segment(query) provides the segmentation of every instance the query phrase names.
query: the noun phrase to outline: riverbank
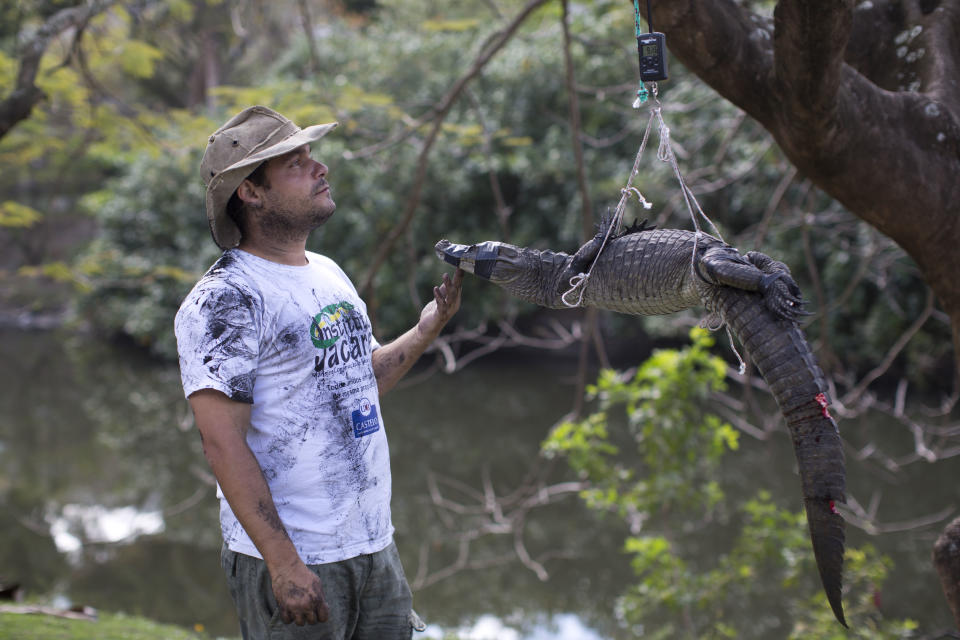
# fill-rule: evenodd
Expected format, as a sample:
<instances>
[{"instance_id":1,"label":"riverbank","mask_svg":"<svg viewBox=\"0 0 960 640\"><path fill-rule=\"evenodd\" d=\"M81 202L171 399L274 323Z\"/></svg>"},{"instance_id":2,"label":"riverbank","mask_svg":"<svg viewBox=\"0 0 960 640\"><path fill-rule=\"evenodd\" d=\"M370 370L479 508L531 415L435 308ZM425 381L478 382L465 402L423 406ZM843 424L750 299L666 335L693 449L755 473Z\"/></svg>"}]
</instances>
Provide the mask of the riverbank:
<instances>
[{"instance_id":1,"label":"riverbank","mask_svg":"<svg viewBox=\"0 0 960 640\"><path fill-rule=\"evenodd\" d=\"M29 612L30 607L0 607L0 640L60 640L67 637L73 640L212 640L213 636L208 635L201 625L192 631L176 626L160 624L146 619L123 614L101 613L94 615L79 615L75 617Z\"/></svg>"}]
</instances>

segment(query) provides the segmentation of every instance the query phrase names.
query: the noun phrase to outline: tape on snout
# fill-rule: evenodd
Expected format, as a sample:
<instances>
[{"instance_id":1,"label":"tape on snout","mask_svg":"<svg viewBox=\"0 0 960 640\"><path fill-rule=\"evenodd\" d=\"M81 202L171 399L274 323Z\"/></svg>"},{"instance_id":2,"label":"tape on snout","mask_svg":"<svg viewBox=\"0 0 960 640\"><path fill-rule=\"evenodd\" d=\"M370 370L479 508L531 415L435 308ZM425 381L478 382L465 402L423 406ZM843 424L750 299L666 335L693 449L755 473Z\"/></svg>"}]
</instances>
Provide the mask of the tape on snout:
<instances>
[{"instance_id":1,"label":"tape on snout","mask_svg":"<svg viewBox=\"0 0 960 640\"><path fill-rule=\"evenodd\" d=\"M441 256L444 261L454 266L459 267L463 255L469 247L467 245L455 244L452 243L442 250Z\"/></svg>"},{"instance_id":2,"label":"tape on snout","mask_svg":"<svg viewBox=\"0 0 960 640\"><path fill-rule=\"evenodd\" d=\"M487 241L474 245L452 244L443 250L443 261L458 267L461 266L461 261L468 252L475 250L473 274L489 280L499 254L498 242Z\"/></svg>"},{"instance_id":3,"label":"tape on snout","mask_svg":"<svg viewBox=\"0 0 960 640\"><path fill-rule=\"evenodd\" d=\"M499 255L499 243L488 241L475 245L477 248L477 254L475 259L474 274L489 280Z\"/></svg>"}]
</instances>

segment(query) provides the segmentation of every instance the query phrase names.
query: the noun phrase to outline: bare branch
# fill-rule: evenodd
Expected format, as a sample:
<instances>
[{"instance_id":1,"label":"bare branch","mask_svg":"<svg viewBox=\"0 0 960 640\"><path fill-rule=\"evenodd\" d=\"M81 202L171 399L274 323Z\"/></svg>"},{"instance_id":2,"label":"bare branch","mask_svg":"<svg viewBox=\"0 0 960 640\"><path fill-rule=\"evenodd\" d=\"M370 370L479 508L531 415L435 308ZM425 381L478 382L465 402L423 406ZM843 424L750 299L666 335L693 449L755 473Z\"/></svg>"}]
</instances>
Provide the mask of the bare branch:
<instances>
[{"instance_id":1,"label":"bare branch","mask_svg":"<svg viewBox=\"0 0 960 640\"><path fill-rule=\"evenodd\" d=\"M510 227L509 223L513 210L506 202L498 177L494 168L495 164L492 146L492 134L479 103L473 92L466 92L474 106L477 117L481 124L483 135L482 147L483 153L488 165L487 170L489 182L495 205L495 212L500 229L499 237L505 242L510 242Z\"/></svg>"},{"instance_id":2,"label":"bare branch","mask_svg":"<svg viewBox=\"0 0 960 640\"><path fill-rule=\"evenodd\" d=\"M848 494L846 504L843 508L843 515L845 520L868 534L873 536L926 528L937 524L951 517L956 511L956 507L951 505L935 513L907 520L887 523L878 523L875 518L879 503L878 494L874 494L869 509L864 509L854 496Z\"/></svg>"},{"instance_id":3,"label":"bare branch","mask_svg":"<svg viewBox=\"0 0 960 640\"><path fill-rule=\"evenodd\" d=\"M717 412L726 420L738 429L748 435L760 441L765 441L769 438L770 430L756 427L743 417L742 411L743 407L742 403L737 402L727 394L722 394L718 393L713 396L714 399L722 402L725 406L718 407Z\"/></svg>"},{"instance_id":4,"label":"bare branch","mask_svg":"<svg viewBox=\"0 0 960 640\"><path fill-rule=\"evenodd\" d=\"M755 250L761 249L764 242L767 230L774 214L779 207L785 195L787 190L793 183L798 173L796 167L790 166L781 179L770 198L766 208L756 231L753 244Z\"/></svg>"},{"instance_id":5,"label":"bare branch","mask_svg":"<svg viewBox=\"0 0 960 640\"><path fill-rule=\"evenodd\" d=\"M563 37L563 46L565 77L565 82L568 98L569 124L575 161L578 189L581 200L581 229L582 241L586 242L594 233L594 218L585 168L581 138L581 116L575 78L574 66L570 48L571 42L569 27L569 0L561 0L562 12L561 22ZM597 308L588 308L585 314L586 331L581 343L574 395L574 403L570 413L578 418L583 410L589 363L590 346L588 338L594 337L598 355L603 359L607 358L599 336ZM542 567L534 566L533 570L544 580L545 571L541 574ZM529 562L524 563L530 566Z\"/></svg>"},{"instance_id":6,"label":"bare branch","mask_svg":"<svg viewBox=\"0 0 960 640\"><path fill-rule=\"evenodd\" d=\"M208 486L200 486L195 490L193 494L176 504L163 510L163 517L167 518L175 516L185 512L198 505L207 497L212 494Z\"/></svg>"},{"instance_id":7,"label":"bare branch","mask_svg":"<svg viewBox=\"0 0 960 640\"><path fill-rule=\"evenodd\" d=\"M505 29L496 34L491 43L485 47L474 61L470 69L456 82L435 108L436 115L418 158L412 189L400 221L380 245L360 288L361 293L370 293L376 276L380 268L392 250L395 243L403 234L412 221L418 207L430 153L440 131L444 120L455 102L465 88L482 70L493 57L512 37L515 32L531 13L549 0L531 0Z\"/></svg>"},{"instance_id":8,"label":"bare branch","mask_svg":"<svg viewBox=\"0 0 960 640\"><path fill-rule=\"evenodd\" d=\"M428 349L426 353L439 352L444 363L443 370L447 373L453 373L464 368L470 363L484 356L495 352L501 348L517 347L521 346L547 350L562 350L579 341L583 335L580 324L575 321L569 330L553 318L541 329L553 331L552 335L543 335L539 337L528 336L521 333L510 321L502 320L496 325L501 332L495 335L488 335L488 326L485 322L473 329L459 329L451 333L444 334L437 338ZM457 356L454 352L453 346L459 343L478 343L481 347L472 349L463 356Z\"/></svg>"},{"instance_id":9,"label":"bare branch","mask_svg":"<svg viewBox=\"0 0 960 640\"><path fill-rule=\"evenodd\" d=\"M933 291L928 289L927 300L924 311L890 348L881 363L866 375L859 384L844 396L842 403L848 405L857 403L869 385L887 371L895 359L913 337L922 327L930 317L934 306Z\"/></svg>"},{"instance_id":10,"label":"bare branch","mask_svg":"<svg viewBox=\"0 0 960 640\"><path fill-rule=\"evenodd\" d=\"M534 560L530 555L523 541L523 528L524 518L522 514L518 519L514 532L514 549L518 557L524 565L529 569L542 581L548 580L549 576L546 570L542 564Z\"/></svg>"},{"instance_id":11,"label":"bare branch","mask_svg":"<svg viewBox=\"0 0 960 640\"><path fill-rule=\"evenodd\" d=\"M50 607L31 605L1 605L0 612L7 615L14 614L41 615L74 620L97 621L96 611L89 607L83 607L79 612L72 609L64 610Z\"/></svg>"},{"instance_id":12,"label":"bare branch","mask_svg":"<svg viewBox=\"0 0 960 640\"><path fill-rule=\"evenodd\" d=\"M313 31L313 24L308 5L307 0L298 0L298 5L301 21L308 47L309 53L307 75L308 77L312 76L321 68L315 39Z\"/></svg>"},{"instance_id":13,"label":"bare branch","mask_svg":"<svg viewBox=\"0 0 960 640\"><path fill-rule=\"evenodd\" d=\"M549 578L543 562L547 557L556 557L557 554L546 553L535 559L530 553L524 540L525 524L530 513L537 508L551 504L582 491L587 484L579 482L566 482L551 484L545 482L546 470L540 465L534 465L527 478L509 495L497 495L487 469L483 470L480 489L474 488L454 479L428 474L428 490L439 519L451 533L444 534L443 541L455 541L457 553L453 562L438 570L429 570L431 549L441 545L437 541L425 540L420 547L418 567L411 586L415 591L437 583L462 571L506 564L518 560L541 580ZM482 537L512 535L512 553L482 558L472 557L471 544ZM441 485L461 495L465 502L449 497L442 492Z\"/></svg>"}]
</instances>

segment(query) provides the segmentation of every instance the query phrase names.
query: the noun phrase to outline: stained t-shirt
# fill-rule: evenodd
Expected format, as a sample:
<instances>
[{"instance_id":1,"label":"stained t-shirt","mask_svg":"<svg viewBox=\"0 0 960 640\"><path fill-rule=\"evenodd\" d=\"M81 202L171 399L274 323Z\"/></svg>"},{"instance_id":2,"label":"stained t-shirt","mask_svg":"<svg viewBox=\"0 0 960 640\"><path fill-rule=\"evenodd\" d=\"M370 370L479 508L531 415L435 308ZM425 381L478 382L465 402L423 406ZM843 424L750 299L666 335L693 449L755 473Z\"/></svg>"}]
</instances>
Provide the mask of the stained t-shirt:
<instances>
[{"instance_id":1,"label":"stained t-shirt","mask_svg":"<svg viewBox=\"0 0 960 640\"><path fill-rule=\"evenodd\" d=\"M366 307L346 274L329 258L307 252L307 266L288 266L269 261L237 249L227 250L190 292L177 313L175 325L183 387L187 397L199 389L217 389L233 400L251 404L251 426L245 437L265 476L279 514L302 559L308 564L333 562L381 550L391 542L393 531L390 510L391 484L388 449L370 354L379 346L372 333ZM229 549L262 558L234 514L219 488L222 534Z\"/></svg>"}]
</instances>

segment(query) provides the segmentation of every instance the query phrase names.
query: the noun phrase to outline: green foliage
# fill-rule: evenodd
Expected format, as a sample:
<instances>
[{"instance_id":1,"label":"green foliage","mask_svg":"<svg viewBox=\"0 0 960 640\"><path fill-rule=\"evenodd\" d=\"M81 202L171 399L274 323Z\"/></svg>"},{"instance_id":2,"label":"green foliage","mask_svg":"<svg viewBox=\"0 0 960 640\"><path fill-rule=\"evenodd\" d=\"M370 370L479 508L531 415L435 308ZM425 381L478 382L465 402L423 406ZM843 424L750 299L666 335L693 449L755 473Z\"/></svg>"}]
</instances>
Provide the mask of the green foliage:
<instances>
[{"instance_id":1,"label":"green foliage","mask_svg":"<svg viewBox=\"0 0 960 640\"><path fill-rule=\"evenodd\" d=\"M844 601L850 632L839 626L827 605L815 579L816 569L806 532L805 515L777 508L766 491L761 491L741 508L742 528L732 548L702 564L686 559L682 543L671 544L665 536L630 537L625 546L639 580L620 600L619 613L630 627L652 627L654 638L761 638L790 636L791 640L856 638L893 640L910 637L917 626L913 620L887 620L880 614L874 599L889 570L890 560L879 555L871 545L846 551ZM772 594L765 585L780 585Z\"/></svg>"},{"instance_id":2,"label":"green foliage","mask_svg":"<svg viewBox=\"0 0 960 640\"><path fill-rule=\"evenodd\" d=\"M12 227L23 228L32 226L42 218L42 214L28 206L12 201L7 201L0 204L0 227Z\"/></svg>"},{"instance_id":3,"label":"green foliage","mask_svg":"<svg viewBox=\"0 0 960 640\"><path fill-rule=\"evenodd\" d=\"M19 275L32 278L44 277L56 282L71 284L77 291L86 292L89 288L85 278L69 265L63 262L58 261L36 266L27 266L21 267L18 271Z\"/></svg>"},{"instance_id":4,"label":"green foliage","mask_svg":"<svg viewBox=\"0 0 960 640\"><path fill-rule=\"evenodd\" d=\"M676 509L712 510L724 496L714 477L716 468L724 454L738 447L738 433L728 424L703 409L710 392L724 388L725 366L722 361L708 352L714 341L707 331L696 328L689 333L693 344L682 350L658 350L641 366L630 380L625 380L612 371L602 371L596 384L587 388L590 396L599 400L600 410L580 422L565 422L554 429L542 446L547 456L565 455L574 471L592 482L584 497L594 506L615 509L624 514ZM608 441L608 411L621 404L625 407L628 430L636 447L636 454L618 459L619 448Z\"/></svg>"},{"instance_id":5,"label":"green foliage","mask_svg":"<svg viewBox=\"0 0 960 640\"><path fill-rule=\"evenodd\" d=\"M185 295L219 253L210 236L203 211L204 194L203 185L195 174L200 159L194 151L169 154L155 160L144 158L133 163L125 175L109 183L104 190L90 194L83 204L100 222L101 232L77 262L77 269L89 284L89 291L80 301L79 312L103 331L128 335L159 353L171 356L176 353L172 329L173 315Z\"/></svg>"},{"instance_id":6,"label":"green foliage","mask_svg":"<svg viewBox=\"0 0 960 640\"><path fill-rule=\"evenodd\" d=\"M738 448L737 432L705 409L712 391L723 388L724 363L707 352L714 342L705 330L693 329L690 345L681 350L658 350L628 379L605 370L588 393L599 402L598 410L583 420L559 424L542 445L547 457L564 456L575 473L590 486L581 493L589 506L619 513L631 526L632 534L624 543L638 581L621 596L616 609L623 624L645 638L761 638L778 637L805 638L907 638L916 625L912 620L885 620L872 600L889 571L889 562L869 546L847 550L844 600L853 631L848 636L836 622L822 594L807 532L805 515L778 508L765 490L737 505L722 490L719 466L726 454ZM630 439L637 449L634 453L612 443L611 417L615 407L623 407ZM714 536L712 532L722 527L738 527L734 535ZM715 539L735 539L730 548L719 548Z\"/></svg>"},{"instance_id":7,"label":"green foliage","mask_svg":"<svg viewBox=\"0 0 960 640\"><path fill-rule=\"evenodd\" d=\"M51 43L37 80L48 98L0 141L1 240L14 239L21 264L70 259L55 231L85 212L98 219L97 208L76 206L86 195L122 184L122 177L153 164L164 172L170 153L201 152L207 134L236 111L253 103L269 104L302 124L338 120L342 126L318 146L317 154L329 167L339 209L335 220L312 238L310 248L331 255L362 285L372 257L398 222L415 192L416 167L434 109L523 3L402 1L389 3L355 2L313 16L313 62L296 0L232 3L227 20L223 2L212 0L149 0L116 5L91 22L76 43L66 36ZM533 14L452 105L433 147L412 224L376 276L368 298L379 336L387 339L408 327L444 268L431 249L441 237L467 243L492 239L570 252L581 244L582 211L571 144L559 3L549 3ZM857 375L870 370L925 306L926 292L915 266L891 243L798 177L786 184L791 168L765 131L672 60L670 81L661 84L661 101L682 170L704 208L730 241L743 249L760 249L787 262L819 315L808 329L829 371L836 362ZM570 16L587 182L595 218L618 202L650 112L630 108L637 85L632 9L612 0L579 4ZM631 203L626 218L650 216L659 227L691 227L670 166L656 160L654 131L635 184L655 206L649 213ZM893 367L917 386L935 387L951 365L949 325L931 320ZM536 307L505 297L498 288L473 283L456 322L471 326L538 314ZM17 72L16 35L25 36L64 2L6 9L17 33L0 32L0 80L11 85ZM603 326L620 337L680 338L696 312L645 320L609 314ZM161 277L142 290L145 308L170 316L182 287L177 278ZM177 238L152 235L157 248L138 248L141 274L172 264L162 247L181 245ZM201 273L211 252L208 246L176 265L184 273ZM183 198L183 215L202 225L202 201ZM107 330L137 328L138 339L153 331L144 320L118 326L113 321ZM115 290L125 306L137 296L129 287ZM749 2L752 10L769 15L773 2ZM96 247L76 269L81 276L90 270ZM95 232L108 236L124 226L106 223ZM106 290L95 285L94 306L106 300ZM198 185L197 177L184 168L184 184ZM132 228L136 226L137 207L126 207ZM126 242L105 237L106 246L124 246ZM863 276L849 292L852 272ZM784 185L782 200L770 199Z\"/></svg>"},{"instance_id":8,"label":"green foliage","mask_svg":"<svg viewBox=\"0 0 960 640\"><path fill-rule=\"evenodd\" d=\"M845 579L848 585L845 591L846 608L848 620L855 621L848 632L837 628L831 613L827 607L817 606L816 595L806 606L799 608L789 640L845 640L852 638L867 640L893 640L914 637L919 624L912 619L894 620L885 619L879 612L877 602L880 587L886 579L892 566L889 559L879 555L871 544L858 549L848 549L845 555Z\"/></svg>"}]
</instances>

